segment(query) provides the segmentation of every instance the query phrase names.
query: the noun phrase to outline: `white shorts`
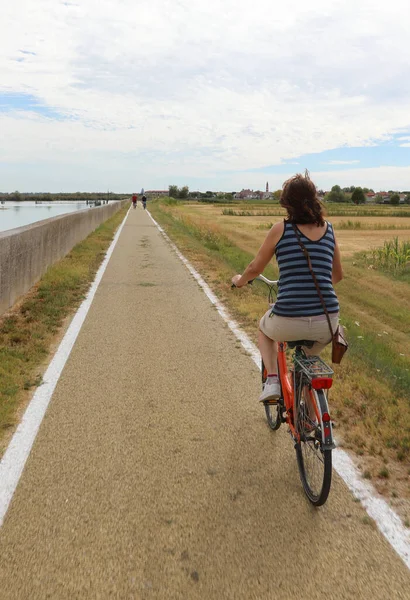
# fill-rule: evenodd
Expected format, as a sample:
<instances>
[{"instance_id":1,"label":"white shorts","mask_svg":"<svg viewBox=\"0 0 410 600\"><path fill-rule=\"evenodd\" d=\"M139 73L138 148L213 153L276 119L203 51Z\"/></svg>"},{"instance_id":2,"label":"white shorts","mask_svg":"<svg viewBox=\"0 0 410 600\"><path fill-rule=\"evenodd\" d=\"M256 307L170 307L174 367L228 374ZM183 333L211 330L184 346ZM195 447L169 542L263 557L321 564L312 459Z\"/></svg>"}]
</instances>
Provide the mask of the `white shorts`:
<instances>
[{"instance_id":1,"label":"white shorts","mask_svg":"<svg viewBox=\"0 0 410 600\"><path fill-rule=\"evenodd\" d=\"M318 355L331 340L329 327L326 315L321 315L313 317L285 317L273 314L270 308L262 318L259 325L260 330L268 337L273 340L283 342L302 340L311 340L317 342L309 349L304 347L306 354L313 355ZM333 331L335 331L339 322L339 313L329 315Z\"/></svg>"}]
</instances>

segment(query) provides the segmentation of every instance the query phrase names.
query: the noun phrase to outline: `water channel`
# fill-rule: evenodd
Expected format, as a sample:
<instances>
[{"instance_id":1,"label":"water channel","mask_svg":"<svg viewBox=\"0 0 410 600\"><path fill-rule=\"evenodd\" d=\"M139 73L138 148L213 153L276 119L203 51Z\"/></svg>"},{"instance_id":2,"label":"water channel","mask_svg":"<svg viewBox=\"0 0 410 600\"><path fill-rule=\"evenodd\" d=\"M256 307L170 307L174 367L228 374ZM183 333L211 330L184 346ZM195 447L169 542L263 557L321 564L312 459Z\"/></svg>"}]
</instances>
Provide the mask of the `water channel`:
<instances>
[{"instance_id":1,"label":"water channel","mask_svg":"<svg viewBox=\"0 0 410 600\"><path fill-rule=\"evenodd\" d=\"M7 201L0 205L0 232L24 226L52 217L90 208L85 202L68 202L64 203L54 202L37 204L33 201L9 202Z\"/></svg>"}]
</instances>

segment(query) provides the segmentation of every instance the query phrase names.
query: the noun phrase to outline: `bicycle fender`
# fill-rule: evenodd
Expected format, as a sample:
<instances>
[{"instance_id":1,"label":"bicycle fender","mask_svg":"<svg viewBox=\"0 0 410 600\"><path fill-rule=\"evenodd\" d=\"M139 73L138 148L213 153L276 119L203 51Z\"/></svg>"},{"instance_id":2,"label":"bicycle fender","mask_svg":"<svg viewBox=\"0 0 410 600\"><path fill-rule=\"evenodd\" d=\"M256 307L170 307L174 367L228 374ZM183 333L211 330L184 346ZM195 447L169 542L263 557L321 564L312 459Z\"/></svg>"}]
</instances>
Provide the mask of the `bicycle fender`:
<instances>
[{"instance_id":1,"label":"bicycle fender","mask_svg":"<svg viewBox=\"0 0 410 600\"><path fill-rule=\"evenodd\" d=\"M335 448L333 437L333 433L332 424L330 417L327 400L325 393L321 390L317 390L317 397L319 402L322 436L322 440L323 448L331 450Z\"/></svg>"}]
</instances>

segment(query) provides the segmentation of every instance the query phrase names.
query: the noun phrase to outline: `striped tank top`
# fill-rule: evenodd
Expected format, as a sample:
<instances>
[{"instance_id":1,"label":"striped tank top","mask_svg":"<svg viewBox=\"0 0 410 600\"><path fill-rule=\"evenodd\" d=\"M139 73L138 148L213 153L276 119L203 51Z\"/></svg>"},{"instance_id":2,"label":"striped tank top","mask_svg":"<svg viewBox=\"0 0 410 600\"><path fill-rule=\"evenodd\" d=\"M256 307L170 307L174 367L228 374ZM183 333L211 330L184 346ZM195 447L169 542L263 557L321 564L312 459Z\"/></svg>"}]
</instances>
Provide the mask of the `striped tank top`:
<instances>
[{"instance_id":1,"label":"striped tank top","mask_svg":"<svg viewBox=\"0 0 410 600\"><path fill-rule=\"evenodd\" d=\"M307 317L325 314L306 260L291 224L285 221L284 232L276 247L276 256L279 268L279 283L277 300L272 309L273 314L288 317ZM335 240L332 225L326 221L326 232L319 240L313 241L308 238L299 230L302 242L309 253L313 269L319 284L328 312L336 314L339 310L339 303L332 284L332 269L335 244Z\"/></svg>"}]
</instances>

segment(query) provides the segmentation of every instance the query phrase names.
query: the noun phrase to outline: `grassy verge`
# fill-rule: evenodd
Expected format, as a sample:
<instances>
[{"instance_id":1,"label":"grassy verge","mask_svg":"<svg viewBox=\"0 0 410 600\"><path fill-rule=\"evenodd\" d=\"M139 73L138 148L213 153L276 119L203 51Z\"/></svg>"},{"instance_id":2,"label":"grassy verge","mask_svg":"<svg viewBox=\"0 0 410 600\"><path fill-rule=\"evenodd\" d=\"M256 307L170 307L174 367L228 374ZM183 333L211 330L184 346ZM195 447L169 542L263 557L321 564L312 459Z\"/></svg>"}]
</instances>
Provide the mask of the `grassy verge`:
<instances>
[{"instance_id":1,"label":"grassy verge","mask_svg":"<svg viewBox=\"0 0 410 600\"><path fill-rule=\"evenodd\" d=\"M345 278L338 287L338 294L341 301L343 322L348 328L350 350L343 364L338 367L331 396L332 413L339 444L355 452L363 464L363 471L373 482L379 491L385 494L394 493L394 498L410 499L409 461L410 455L410 406L408 400L410 389L410 297L408 283L398 280L393 281L386 274L365 268L356 258L344 261ZM255 341L258 320L267 307L265 291L262 284L255 283L252 287L234 291L230 289L230 279L235 272L241 272L254 255L265 234L254 225L255 239L249 238L248 229L237 229L235 236L209 212L192 210L182 207L153 203L151 207L153 214L182 251L198 269L236 319ZM275 266L269 266L265 274L274 277L277 273ZM410 501L406 510L405 519L410 515ZM324 352L325 360L329 358L329 349Z\"/></svg>"},{"instance_id":2,"label":"grassy verge","mask_svg":"<svg viewBox=\"0 0 410 600\"><path fill-rule=\"evenodd\" d=\"M107 250L116 230L126 214L129 207L125 207L100 226L82 242L74 247L66 257L50 267L38 284L26 295L20 303L0 318L0 453L4 446L8 432L14 428L20 407L27 399L29 390L41 384L44 367L49 355L50 349L57 338L66 318L74 312L84 297Z\"/></svg>"}]
</instances>

